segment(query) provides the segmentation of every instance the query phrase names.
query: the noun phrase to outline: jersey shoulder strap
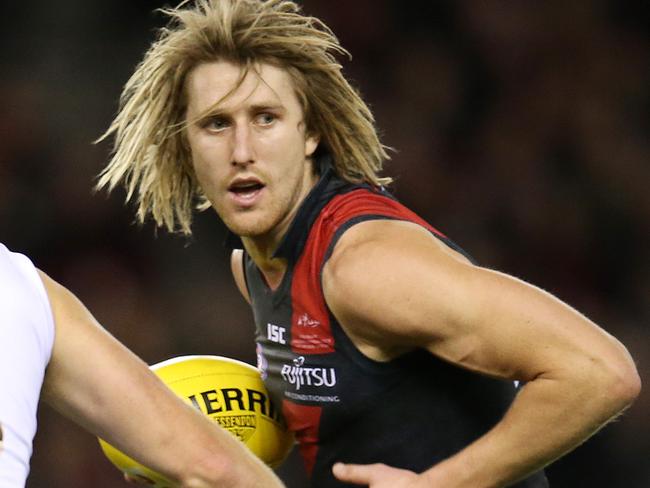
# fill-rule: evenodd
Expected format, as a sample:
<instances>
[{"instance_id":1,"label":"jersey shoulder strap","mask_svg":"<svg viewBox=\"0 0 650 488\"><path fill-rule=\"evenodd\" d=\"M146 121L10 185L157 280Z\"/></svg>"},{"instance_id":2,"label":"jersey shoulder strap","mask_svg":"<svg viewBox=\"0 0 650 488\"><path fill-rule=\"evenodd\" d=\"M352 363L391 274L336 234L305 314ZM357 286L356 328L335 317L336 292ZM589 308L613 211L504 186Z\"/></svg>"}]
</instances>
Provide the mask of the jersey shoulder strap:
<instances>
[{"instance_id":1,"label":"jersey shoulder strap","mask_svg":"<svg viewBox=\"0 0 650 488\"><path fill-rule=\"evenodd\" d=\"M292 305L292 324L302 333L306 334L311 324L319 324L322 337L308 348L310 353L326 354L334 351L329 311L322 291L321 280L322 269L341 235L352 226L363 221L378 219L391 219L413 222L427 229L443 241L448 241L447 237L389 195L381 191L363 187L334 196L321 211L310 230L303 250L294 267L291 287Z\"/></svg>"}]
</instances>

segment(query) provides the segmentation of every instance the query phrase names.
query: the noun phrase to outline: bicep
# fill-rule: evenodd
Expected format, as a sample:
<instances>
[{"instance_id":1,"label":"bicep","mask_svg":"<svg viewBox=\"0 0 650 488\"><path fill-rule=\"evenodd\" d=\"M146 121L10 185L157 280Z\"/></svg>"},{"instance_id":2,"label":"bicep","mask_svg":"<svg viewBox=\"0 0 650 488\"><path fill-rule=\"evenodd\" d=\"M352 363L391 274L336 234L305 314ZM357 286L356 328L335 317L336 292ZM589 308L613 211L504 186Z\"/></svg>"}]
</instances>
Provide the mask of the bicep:
<instances>
[{"instance_id":1,"label":"bicep","mask_svg":"<svg viewBox=\"0 0 650 488\"><path fill-rule=\"evenodd\" d=\"M43 391L44 400L70 418L95 434L113 436L109 432L129 426L137 405L147 401L155 402L158 397L167 395L166 389L144 362L102 328L82 303L69 291L45 275L40 273L50 300L55 323L55 338L51 358L46 373Z\"/></svg>"},{"instance_id":2,"label":"bicep","mask_svg":"<svg viewBox=\"0 0 650 488\"><path fill-rule=\"evenodd\" d=\"M589 366L588 363L616 357L623 350L619 343L583 315L547 292L514 277L492 270L470 265L452 265L440 272L449 289L450 300L446 303L437 303L432 299L433 306L443 311L441 327L421 326L430 330L430 341L425 345L431 352L471 370L503 378L530 380L543 375L551 377L555 372L580 369Z\"/></svg>"},{"instance_id":3,"label":"bicep","mask_svg":"<svg viewBox=\"0 0 650 488\"><path fill-rule=\"evenodd\" d=\"M382 348L401 347L426 349L436 356L462 367L495 377L528 380L561 369L580 367L581 363L596 355L615 356L622 351L619 343L583 316L546 292L510 276L473 265L450 254L437 239L408 225L381 225L381 233L358 231L361 239L352 238L333 254L324 274L324 286L331 308L347 330Z\"/></svg>"},{"instance_id":4,"label":"bicep","mask_svg":"<svg viewBox=\"0 0 650 488\"><path fill-rule=\"evenodd\" d=\"M208 474L207 479L219 479L234 475L230 467L234 458L249 463L239 443L204 415L177 396L150 370L148 366L101 327L78 299L63 287L42 275L52 306L56 327L56 338L44 385L44 399L54 407L90 432L102 438L131 457L174 480L183 478L197 480Z\"/></svg>"}]
</instances>

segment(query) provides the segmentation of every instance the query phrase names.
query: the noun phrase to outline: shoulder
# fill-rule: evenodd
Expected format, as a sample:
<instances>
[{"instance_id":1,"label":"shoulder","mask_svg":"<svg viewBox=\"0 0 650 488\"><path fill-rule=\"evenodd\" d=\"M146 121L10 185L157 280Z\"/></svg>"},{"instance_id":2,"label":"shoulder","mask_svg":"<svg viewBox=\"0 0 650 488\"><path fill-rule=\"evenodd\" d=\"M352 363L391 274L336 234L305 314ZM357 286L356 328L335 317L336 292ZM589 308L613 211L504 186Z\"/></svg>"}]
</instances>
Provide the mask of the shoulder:
<instances>
[{"instance_id":1,"label":"shoulder","mask_svg":"<svg viewBox=\"0 0 650 488\"><path fill-rule=\"evenodd\" d=\"M378 219L359 222L347 229L336 243L329 259L325 264L324 273L329 279L340 280L360 279L365 281L369 277L397 271L401 274L408 274L411 269L407 265L415 265L424 266L431 263L456 263L470 265L469 259L447 245L429 230L416 223L400 220Z\"/></svg>"},{"instance_id":2,"label":"shoulder","mask_svg":"<svg viewBox=\"0 0 650 488\"><path fill-rule=\"evenodd\" d=\"M367 341L394 343L413 336L423 320L422 313L444 314L444 310L437 309L447 306L442 294L435 295L430 292L451 280L458 280L473 267L465 257L450 248L428 230L415 223L395 220L370 220L354 225L341 236L323 269L322 280L323 290L327 304L349 334L360 333Z\"/></svg>"},{"instance_id":3,"label":"shoulder","mask_svg":"<svg viewBox=\"0 0 650 488\"><path fill-rule=\"evenodd\" d=\"M49 339L52 335L53 324L49 297L38 271L30 259L23 254L12 252L0 244L0 288L2 292L0 296L0 312L2 316L0 320L5 326L13 323L39 325L39 336L44 336Z\"/></svg>"},{"instance_id":4,"label":"shoulder","mask_svg":"<svg viewBox=\"0 0 650 488\"><path fill-rule=\"evenodd\" d=\"M320 213L311 230L311 241L318 249L323 242L328 250L326 257L328 261L333 255L348 257L351 250L361 248L364 255L370 248L391 254L404 238L415 239L419 236L429 245L433 245L451 255L460 257L464 252L444 234L432 226L428 222L383 190L361 187L335 196Z\"/></svg>"},{"instance_id":5,"label":"shoulder","mask_svg":"<svg viewBox=\"0 0 650 488\"><path fill-rule=\"evenodd\" d=\"M6 291L12 290L23 292L28 289L31 294L37 294L44 298L43 288L40 282L36 268L30 259L23 254L11 251L0 243L0 279L2 282L2 289Z\"/></svg>"},{"instance_id":6,"label":"shoulder","mask_svg":"<svg viewBox=\"0 0 650 488\"><path fill-rule=\"evenodd\" d=\"M236 285L240 292L246 300L246 301L250 303L250 297L248 292L244 270L244 251L241 249L234 249L231 254L231 269Z\"/></svg>"}]
</instances>

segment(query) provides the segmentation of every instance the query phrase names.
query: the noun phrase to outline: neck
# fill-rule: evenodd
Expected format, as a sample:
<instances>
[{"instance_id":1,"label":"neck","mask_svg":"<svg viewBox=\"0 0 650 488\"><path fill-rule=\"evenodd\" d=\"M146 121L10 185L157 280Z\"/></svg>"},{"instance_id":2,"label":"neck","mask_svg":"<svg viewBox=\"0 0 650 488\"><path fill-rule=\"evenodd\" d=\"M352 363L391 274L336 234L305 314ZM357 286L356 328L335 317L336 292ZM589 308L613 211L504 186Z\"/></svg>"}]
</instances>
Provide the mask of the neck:
<instances>
[{"instance_id":1,"label":"neck","mask_svg":"<svg viewBox=\"0 0 650 488\"><path fill-rule=\"evenodd\" d=\"M268 286L272 289L276 289L280 284L283 278L287 268L287 260L283 258L273 257L273 254L277 246L266 246L254 239L242 237L242 242L247 253L251 258L262 274Z\"/></svg>"},{"instance_id":2,"label":"neck","mask_svg":"<svg viewBox=\"0 0 650 488\"><path fill-rule=\"evenodd\" d=\"M314 172L311 164L305 167L306 173L302 184L296 195L297 197L290 210L278 224L268 232L260 235L252 236L240 236L245 249L248 254L261 272L270 288L275 289L282 280L287 268L287 260L283 258L272 257L288 231L302 204L310 191L317 183L319 176Z\"/></svg>"}]
</instances>

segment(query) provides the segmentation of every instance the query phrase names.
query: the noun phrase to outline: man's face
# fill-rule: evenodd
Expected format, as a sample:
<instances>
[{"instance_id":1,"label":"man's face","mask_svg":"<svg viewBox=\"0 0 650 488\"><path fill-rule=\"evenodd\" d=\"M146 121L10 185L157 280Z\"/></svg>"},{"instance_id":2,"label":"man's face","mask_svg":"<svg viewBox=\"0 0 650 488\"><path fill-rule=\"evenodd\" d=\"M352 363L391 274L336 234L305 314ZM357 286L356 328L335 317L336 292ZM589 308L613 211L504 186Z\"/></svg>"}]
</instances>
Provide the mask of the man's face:
<instances>
[{"instance_id":1,"label":"man's face","mask_svg":"<svg viewBox=\"0 0 650 488\"><path fill-rule=\"evenodd\" d=\"M318 145L317 137L306 134L303 112L294 90L292 80L285 70L266 64L259 64L258 74L251 70L237 89L224 99L240 78L241 66L221 61L199 65L189 73L186 89L188 99L187 120L187 136L191 150L194 169L200 185L218 214L231 231L241 236L276 245L287 229L300 203L315 183L310 157ZM215 110L210 109L221 100Z\"/></svg>"}]
</instances>

